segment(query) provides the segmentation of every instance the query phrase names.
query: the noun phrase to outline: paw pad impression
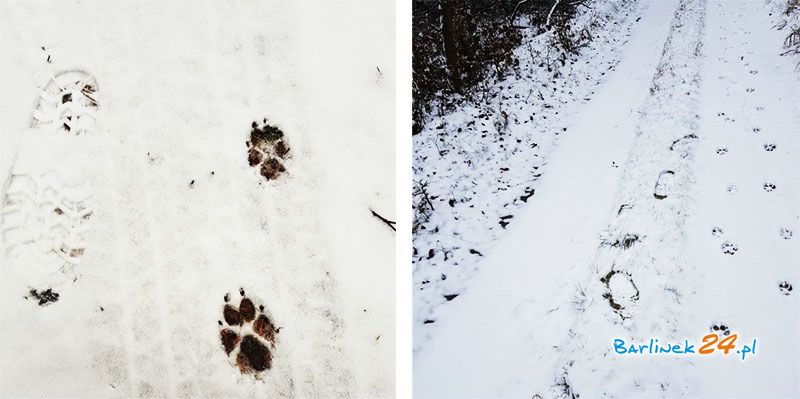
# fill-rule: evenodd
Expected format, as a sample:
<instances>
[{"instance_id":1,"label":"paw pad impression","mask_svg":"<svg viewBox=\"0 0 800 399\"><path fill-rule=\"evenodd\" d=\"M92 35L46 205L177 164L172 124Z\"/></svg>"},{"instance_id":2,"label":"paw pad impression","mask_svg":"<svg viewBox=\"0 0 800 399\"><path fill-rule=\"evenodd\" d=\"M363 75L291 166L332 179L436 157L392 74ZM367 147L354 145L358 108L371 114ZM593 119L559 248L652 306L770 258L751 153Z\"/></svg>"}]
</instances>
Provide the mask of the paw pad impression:
<instances>
[{"instance_id":1,"label":"paw pad impression","mask_svg":"<svg viewBox=\"0 0 800 399\"><path fill-rule=\"evenodd\" d=\"M248 149L248 162L251 167L258 168L261 175L268 180L272 180L276 179L286 170L284 162L288 155L290 149L286 144L283 131L276 127L268 124L266 117L261 124L254 121L251 126L250 140L246 142Z\"/></svg>"},{"instance_id":2,"label":"paw pad impression","mask_svg":"<svg viewBox=\"0 0 800 399\"><path fill-rule=\"evenodd\" d=\"M223 308L223 321L218 321L220 326L224 326L220 331L220 338L223 348L230 359L234 361L242 374L257 374L272 367L272 352L275 348L275 336L278 331L264 312L264 306L262 305L256 308L252 300L245 296L244 290L240 289L241 300L237 306L231 304L229 293L224 296L225 304Z\"/></svg>"}]
</instances>

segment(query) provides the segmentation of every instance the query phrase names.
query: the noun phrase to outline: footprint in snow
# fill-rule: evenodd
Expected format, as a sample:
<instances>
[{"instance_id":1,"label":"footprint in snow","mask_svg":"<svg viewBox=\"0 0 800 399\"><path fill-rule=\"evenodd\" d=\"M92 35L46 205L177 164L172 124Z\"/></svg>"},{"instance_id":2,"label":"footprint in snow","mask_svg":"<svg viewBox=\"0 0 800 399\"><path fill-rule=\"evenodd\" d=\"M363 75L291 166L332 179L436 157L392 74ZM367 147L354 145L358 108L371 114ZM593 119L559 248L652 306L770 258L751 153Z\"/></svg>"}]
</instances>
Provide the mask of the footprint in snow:
<instances>
[{"instance_id":1,"label":"footprint in snow","mask_svg":"<svg viewBox=\"0 0 800 399\"><path fill-rule=\"evenodd\" d=\"M771 192L775 190L776 189L776 185L775 184L771 182L768 182L763 185L763 189L768 192Z\"/></svg>"},{"instance_id":2,"label":"footprint in snow","mask_svg":"<svg viewBox=\"0 0 800 399\"><path fill-rule=\"evenodd\" d=\"M717 154L719 155L723 155L727 153L728 151L728 149L726 148L718 148L716 151Z\"/></svg>"},{"instance_id":3,"label":"footprint in snow","mask_svg":"<svg viewBox=\"0 0 800 399\"><path fill-rule=\"evenodd\" d=\"M716 237L720 237L722 236L724 232L723 231L720 227L713 227L712 230L712 236Z\"/></svg>"},{"instance_id":4,"label":"footprint in snow","mask_svg":"<svg viewBox=\"0 0 800 399\"><path fill-rule=\"evenodd\" d=\"M726 189L726 191L730 194L734 194L738 192L738 187L735 185L729 185Z\"/></svg>"},{"instance_id":5,"label":"footprint in snow","mask_svg":"<svg viewBox=\"0 0 800 399\"><path fill-rule=\"evenodd\" d=\"M258 374L272 367L272 355L271 350L275 350L275 341L279 328L275 328L270 319L264 312L263 304L257 310L251 299L246 296L244 290L240 289L241 300L238 307L229 303L230 299L229 293L224 296L223 318L227 326L220 329L220 339L224 350L231 360L239 369L242 374ZM223 327L221 319L218 324Z\"/></svg>"},{"instance_id":6,"label":"footprint in snow","mask_svg":"<svg viewBox=\"0 0 800 399\"><path fill-rule=\"evenodd\" d=\"M717 333L724 336L728 336L730 334L730 330L728 326L727 326L723 323L715 323L710 327L710 331L713 332Z\"/></svg>"},{"instance_id":7,"label":"footprint in snow","mask_svg":"<svg viewBox=\"0 0 800 399\"><path fill-rule=\"evenodd\" d=\"M246 145L248 149L248 164L258 170L261 175L267 180L274 180L281 176L286 170L284 163L288 157L290 149L286 143L283 131L277 127L269 124L265 117L262 124L255 121L251 124L250 140L246 141Z\"/></svg>"},{"instance_id":8,"label":"footprint in snow","mask_svg":"<svg viewBox=\"0 0 800 399\"><path fill-rule=\"evenodd\" d=\"M788 228L784 228L786 227L779 229L779 233L782 238L786 240L791 239L793 235L793 231Z\"/></svg>"},{"instance_id":9,"label":"footprint in snow","mask_svg":"<svg viewBox=\"0 0 800 399\"><path fill-rule=\"evenodd\" d=\"M766 151L771 152L775 150L776 149L776 145L771 143L767 143L763 146Z\"/></svg>"},{"instance_id":10,"label":"footprint in snow","mask_svg":"<svg viewBox=\"0 0 800 399\"><path fill-rule=\"evenodd\" d=\"M729 241L725 241L721 246L722 251L724 254L733 255L738 251L738 246L734 243Z\"/></svg>"},{"instance_id":11,"label":"footprint in snow","mask_svg":"<svg viewBox=\"0 0 800 399\"><path fill-rule=\"evenodd\" d=\"M790 295L793 289L792 285L785 281L779 283L779 289L782 294L786 295Z\"/></svg>"},{"instance_id":12,"label":"footprint in snow","mask_svg":"<svg viewBox=\"0 0 800 399\"><path fill-rule=\"evenodd\" d=\"M671 170L663 170L659 175L654 188L654 198L661 200L666 199L673 184L675 172Z\"/></svg>"}]
</instances>

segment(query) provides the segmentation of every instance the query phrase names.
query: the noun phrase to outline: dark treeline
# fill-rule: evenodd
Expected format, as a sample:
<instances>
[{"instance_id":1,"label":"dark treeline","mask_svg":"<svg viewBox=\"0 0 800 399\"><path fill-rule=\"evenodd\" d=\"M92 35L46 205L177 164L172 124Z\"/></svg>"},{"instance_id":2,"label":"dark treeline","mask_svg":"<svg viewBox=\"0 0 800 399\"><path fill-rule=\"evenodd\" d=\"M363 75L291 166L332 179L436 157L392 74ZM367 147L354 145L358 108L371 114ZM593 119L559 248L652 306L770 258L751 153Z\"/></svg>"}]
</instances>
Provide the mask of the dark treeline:
<instances>
[{"instance_id":1,"label":"dark treeline","mask_svg":"<svg viewBox=\"0 0 800 399\"><path fill-rule=\"evenodd\" d=\"M777 29L788 29L788 34L784 42L784 46L786 50L784 54L799 55L800 53L800 23L792 25L787 20L778 24ZM800 22L800 0L788 0L784 12L785 16ZM798 65L798 69L800 69L800 62Z\"/></svg>"},{"instance_id":2,"label":"dark treeline","mask_svg":"<svg viewBox=\"0 0 800 399\"><path fill-rule=\"evenodd\" d=\"M576 47L569 23L577 10L588 0L413 0L413 103L414 134L419 133L432 101L456 94L468 97L473 88L490 74L501 75L518 62L513 57L513 50L520 45L525 30L538 34L553 29L556 44L568 51L575 51Z\"/></svg>"}]
</instances>

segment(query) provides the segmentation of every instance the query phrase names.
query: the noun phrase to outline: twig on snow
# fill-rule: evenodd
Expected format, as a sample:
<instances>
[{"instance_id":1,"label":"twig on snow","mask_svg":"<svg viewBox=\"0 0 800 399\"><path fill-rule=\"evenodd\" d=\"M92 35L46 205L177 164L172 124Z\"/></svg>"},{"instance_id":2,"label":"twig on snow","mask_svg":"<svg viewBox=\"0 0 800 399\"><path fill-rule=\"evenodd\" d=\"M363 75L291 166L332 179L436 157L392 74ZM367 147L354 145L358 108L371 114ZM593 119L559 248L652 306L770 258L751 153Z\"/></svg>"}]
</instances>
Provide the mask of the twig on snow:
<instances>
[{"instance_id":1,"label":"twig on snow","mask_svg":"<svg viewBox=\"0 0 800 399\"><path fill-rule=\"evenodd\" d=\"M394 221L392 221L385 218L370 208L372 215L380 220L384 223L390 228L394 231L396 231L395 224L397 223Z\"/></svg>"}]
</instances>

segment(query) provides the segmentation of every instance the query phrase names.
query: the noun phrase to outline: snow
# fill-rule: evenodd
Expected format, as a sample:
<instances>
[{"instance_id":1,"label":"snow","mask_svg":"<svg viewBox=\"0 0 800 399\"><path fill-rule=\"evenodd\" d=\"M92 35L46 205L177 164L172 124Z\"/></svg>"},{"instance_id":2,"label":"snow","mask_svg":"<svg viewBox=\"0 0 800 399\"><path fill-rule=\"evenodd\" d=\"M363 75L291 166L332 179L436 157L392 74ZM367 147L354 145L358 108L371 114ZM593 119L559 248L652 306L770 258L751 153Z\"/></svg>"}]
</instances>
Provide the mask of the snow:
<instances>
[{"instance_id":1,"label":"snow","mask_svg":"<svg viewBox=\"0 0 800 399\"><path fill-rule=\"evenodd\" d=\"M519 70L510 76L486 83L479 101L461 103L455 111L433 119L421 134L415 136L413 146L414 181L417 186L425 182L433 206L431 216L414 235L414 349L419 349L426 341L438 318L438 308L447 302L444 296L461 294L477 270L484 255L504 233L518 222L517 209L538 195L541 171L548 167L549 154L564 135L572 114L585 102L594 102L596 86L614 71L619 60L618 48L627 40L627 33L636 22L637 4L628 0L595 3L576 18L575 31L587 26L595 39L582 50L582 57L566 56L564 66L558 60L562 53L554 50L550 42L553 34L535 36L517 50L516 56L521 60Z\"/></svg>"},{"instance_id":2,"label":"snow","mask_svg":"<svg viewBox=\"0 0 800 399\"><path fill-rule=\"evenodd\" d=\"M93 212L83 223L86 247L78 265L59 270L56 262L31 263L4 240L0 264L3 268L0 336L0 396L119 397L257 397L391 397L394 391L394 233L369 213L370 208L394 220L394 9L391 1L364 2L153 2L42 2L4 2L0 7L1 78L7 93L0 101L4 123L0 147L3 199L16 176L46 176L46 183L64 204L79 195ZM257 376L240 374L221 346L218 326L227 292L238 302L240 286L280 328L271 369ZM29 127L37 95L53 74L76 67L92 74L99 84L95 131L73 136ZM292 153L284 176L269 183L248 165L246 145L251 122L264 118L284 131ZM60 294L58 301L42 307L27 298L29 289L48 286Z\"/></svg>"},{"instance_id":3,"label":"snow","mask_svg":"<svg viewBox=\"0 0 800 399\"><path fill-rule=\"evenodd\" d=\"M800 349L796 339L800 324L800 306L796 292L779 288L781 283L799 282L800 180L797 176L800 116L800 86L794 60L780 56L784 33L774 30L770 6L760 2L680 0L643 2L639 21L619 54L619 62L587 104L571 105L572 111L538 178L535 195L515 213L505 235L489 235L492 242L455 299L435 310L435 322L416 327L417 350L414 357L414 389L416 397L579 397L759 397L792 398L800 396ZM699 341L705 335L721 324L738 335L737 347L758 339L758 353L743 362L737 355L616 356L612 347L615 337L640 344L657 337L661 342ZM464 223L463 230L481 225L479 219Z\"/></svg>"}]
</instances>

